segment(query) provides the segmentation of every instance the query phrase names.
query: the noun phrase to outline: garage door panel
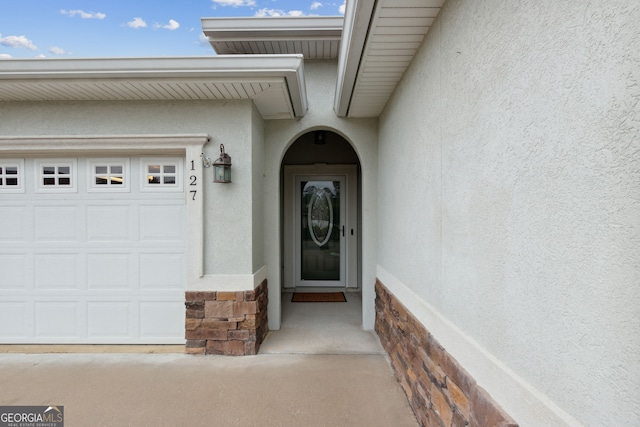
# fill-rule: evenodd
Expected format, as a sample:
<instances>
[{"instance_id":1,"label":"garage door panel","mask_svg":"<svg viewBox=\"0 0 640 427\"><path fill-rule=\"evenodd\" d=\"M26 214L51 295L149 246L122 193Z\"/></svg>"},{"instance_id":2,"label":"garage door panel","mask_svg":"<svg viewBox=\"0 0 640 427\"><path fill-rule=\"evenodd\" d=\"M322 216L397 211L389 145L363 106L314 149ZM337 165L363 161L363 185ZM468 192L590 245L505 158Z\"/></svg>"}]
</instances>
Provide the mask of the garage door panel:
<instances>
[{"instance_id":1,"label":"garage door panel","mask_svg":"<svg viewBox=\"0 0 640 427\"><path fill-rule=\"evenodd\" d=\"M24 302L0 302L0 337L10 337L16 339L26 339L28 336L27 316L28 304Z\"/></svg>"},{"instance_id":2,"label":"garage door panel","mask_svg":"<svg viewBox=\"0 0 640 427\"><path fill-rule=\"evenodd\" d=\"M27 259L27 254L14 254L10 255L0 254L0 289L11 290L25 290L27 287L26 271Z\"/></svg>"},{"instance_id":3,"label":"garage door panel","mask_svg":"<svg viewBox=\"0 0 640 427\"><path fill-rule=\"evenodd\" d=\"M76 206L34 206L35 232L35 241L49 242L53 241L60 242L79 242L81 227L80 216L80 208Z\"/></svg>"},{"instance_id":4,"label":"garage door panel","mask_svg":"<svg viewBox=\"0 0 640 427\"><path fill-rule=\"evenodd\" d=\"M175 302L140 302L140 335L144 338L184 336L184 304Z\"/></svg>"},{"instance_id":5,"label":"garage door panel","mask_svg":"<svg viewBox=\"0 0 640 427\"><path fill-rule=\"evenodd\" d=\"M35 302L35 337L38 338L44 337L49 338L75 338L79 337L80 328L79 309L80 302L61 302L54 301L50 302Z\"/></svg>"},{"instance_id":6,"label":"garage door panel","mask_svg":"<svg viewBox=\"0 0 640 427\"><path fill-rule=\"evenodd\" d=\"M27 239L27 235L25 225L25 220L28 215L28 208L24 206L0 206L0 241L5 242L23 242Z\"/></svg>"},{"instance_id":7,"label":"garage door panel","mask_svg":"<svg viewBox=\"0 0 640 427\"><path fill-rule=\"evenodd\" d=\"M87 254L87 286L89 289L102 290L122 290L131 288L132 266L132 255L127 253L118 253L114 254L102 253L97 254Z\"/></svg>"},{"instance_id":8,"label":"garage door panel","mask_svg":"<svg viewBox=\"0 0 640 427\"><path fill-rule=\"evenodd\" d=\"M182 278L184 275L184 268L185 260L183 254L158 254L142 253L140 256L140 285L142 289L183 289Z\"/></svg>"},{"instance_id":9,"label":"garage door panel","mask_svg":"<svg viewBox=\"0 0 640 427\"><path fill-rule=\"evenodd\" d=\"M133 242L132 223L133 210L132 206L121 206L89 205L87 208L87 240L90 242L111 241L124 242Z\"/></svg>"},{"instance_id":10,"label":"garage door panel","mask_svg":"<svg viewBox=\"0 0 640 427\"><path fill-rule=\"evenodd\" d=\"M128 338L132 336L133 329L132 324L132 302L101 302L88 302L87 307L88 331L88 335L93 337L108 338Z\"/></svg>"},{"instance_id":11,"label":"garage door panel","mask_svg":"<svg viewBox=\"0 0 640 427\"><path fill-rule=\"evenodd\" d=\"M184 221L179 220L185 216L184 205L168 205L140 206L140 222L139 226L140 232L140 241L145 242L170 241L182 241L184 238Z\"/></svg>"},{"instance_id":12,"label":"garage door panel","mask_svg":"<svg viewBox=\"0 0 640 427\"><path fill-rule=\"evenodd\" d=\"M48 290L57 289L62 290L79 289L79 284L77 279L80 263L79 254L63 254L47 253L45 254L37 254L35 257L35 288Z\"/></svg>"}]
</instances>

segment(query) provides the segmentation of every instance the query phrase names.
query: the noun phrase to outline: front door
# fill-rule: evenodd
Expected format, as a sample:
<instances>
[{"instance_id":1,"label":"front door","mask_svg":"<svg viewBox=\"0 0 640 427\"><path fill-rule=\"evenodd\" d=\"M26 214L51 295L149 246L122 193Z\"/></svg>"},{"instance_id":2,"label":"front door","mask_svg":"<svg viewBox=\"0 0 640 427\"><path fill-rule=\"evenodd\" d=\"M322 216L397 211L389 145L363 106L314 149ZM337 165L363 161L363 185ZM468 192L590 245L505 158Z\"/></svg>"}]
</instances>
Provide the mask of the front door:
<instances>
[{"instance_id":1,"label":"front door","mask_svg":"<svg viewBox=\"0 0 640 427\"><path fill-rule=\"evenodd\" d=\"M357 212L356 182L357 176L355 167L322 165L310 167L299 166L287 167L285 173L285 196L290 202L285 204L285 287L357 287L357 228L356 224Z\"/></svg>"},{"instance_id":2,"label":"front door","mask_svg":"<svg viewBox=\"0 0 640 427\"><path fill-rule=\"evenodd\" d=\"M297 192L295 198L296 211L295 226L296 286L345 286L345 258L344 219L345 215L344 190L345 176L324 177L299 176L295 178Z\"/></svg>"}]
</instances>

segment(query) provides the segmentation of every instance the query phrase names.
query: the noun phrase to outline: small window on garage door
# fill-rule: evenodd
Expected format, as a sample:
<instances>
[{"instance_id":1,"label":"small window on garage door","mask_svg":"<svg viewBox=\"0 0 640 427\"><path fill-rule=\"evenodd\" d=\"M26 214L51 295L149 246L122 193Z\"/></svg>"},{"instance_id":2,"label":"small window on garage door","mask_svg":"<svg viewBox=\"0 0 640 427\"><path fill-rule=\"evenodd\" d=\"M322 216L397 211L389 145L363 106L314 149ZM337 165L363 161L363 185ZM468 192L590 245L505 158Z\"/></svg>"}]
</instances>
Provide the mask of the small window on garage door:
<instances>
[{"instance_id":1,"label":"small window on garage door","mask_svg":"<svg viewBox=\"0 0 640 427\"><path fill-rule=\"evenodd\" d=\"M126 192L130 191L129 180L130 182L130 160L127 158L102 158L98 159L88 159L89 192Z\"/></svg>"},{"instance_id":2,"label":"small window on garage door","mask_svg":"<svg viewBox=\"0 0 640 427\"><path fill-rule=\"evenodd\" d=\"M161 157L156 158L141 158L141 169L144 175L142 179L142 191L182 191L183 186L182 179L182 159L177 158Z\"/></svg>"},{"instance_id":3,"label":"small window on garage door","mask_svg":"<svg viewBox=\"0 0 640 427\"><path fill-rule=\"evenodd\" d=\"M42 193L51 192L77 192L76 178L77 174L77 159L49 159L47 160L36 160L35 164L36 182L36 192Z\"/></svg>"},{"instance_id":4,"label":"small window on garage door","mask_svg":"<svg viewBox=\"0 0 640 427\"><path fill-rule=\"evenodd\" d=\"M20 159L2 159L0 162L0 192L5 193L11 192L16 193L24 193L23 177L24 171L24 160Z\"/></svg>"}]
</instances>

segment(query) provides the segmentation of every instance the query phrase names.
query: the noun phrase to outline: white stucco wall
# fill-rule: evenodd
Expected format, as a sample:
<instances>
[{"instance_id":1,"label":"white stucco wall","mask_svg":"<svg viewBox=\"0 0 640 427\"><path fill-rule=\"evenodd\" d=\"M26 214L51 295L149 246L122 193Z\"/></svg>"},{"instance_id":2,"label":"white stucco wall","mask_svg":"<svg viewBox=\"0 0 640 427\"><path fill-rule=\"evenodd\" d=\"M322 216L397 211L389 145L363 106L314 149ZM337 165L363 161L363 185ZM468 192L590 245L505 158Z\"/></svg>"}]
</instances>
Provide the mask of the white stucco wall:
<instances>
[{"instance_id":1,"label":"white stucco wall","mask_svg":"<svg viewBox=\"0 0 640 427\"><path fill-rule=\"evenodd\" d=\"M252 235L253 239L252 246L252 272L256 272L260 269L265 266L264 251L264 200L263 196L264 192L264 120L254 104L252 111L252 126L251 135L252 147L251 151L252 175Z\"/></svg>"},{"instance_id":2,"label":"white stucco wall","mask_svg":"<svg viewBox=\"0 0 640 427\"><path fill-rule=\"evenodd\" d=\"M305 74L307 95L309 102L309 108L305 116L298 120L273 120L265 122L265 159L264 230L265 257L267 265L270 300L269 305L269 329L280 329L280 301L278 297L281 287L281 264L280 242L281 236L280 217L281 213L280 172L282 159L288 148L300 135L315 129L324 129L331 130L341 135L350 142L360 159L362 170L362 237L363 244L362 263L363 326L368 329L373 329L374 317L374 294L377 236L377 120L373 119L345 120L337 117L333 111L333 105L336 83L337 61L305 61Z\"/></svg>"},{"instance_id":3,"label":"white stucco wall","mask_svg":"<svg viewBox=\"0 0 640 427\"><path fill-rule=\"evenodd\" d=\"M379 271L432 331L448 331L435 336L522 425L639 425L640 421L640 61L640 3L625 1L497 1L448 0L379 122L379 163Z\"/></svg>"},{"instance_id":4,"label":"white stucco wall","mask_svg":"<svg viewBox=\"0 0 640 427\"><path fill-rule=\"evenodd\" d=\"M213 169L204 169L204 272L210 276L222 275L249 277L255 272L254 263L262 265L262 238L254 239L253 230L258 207L250 208L258 183L253 168L254 156L262 156L253 152L261 145L262 118L256 119L252 101L196 101L148 102L48 102L0 103L0 135L81 135L192 134L196 133L207 134L213 139L205 148L206 154L213 159L218 157L220 143L224 144L227 152L232 158L232 185L213 184ZM214 289L228 279L222 278L220 282L215 280L204 287Z\"/></svg>"}]
</instances>

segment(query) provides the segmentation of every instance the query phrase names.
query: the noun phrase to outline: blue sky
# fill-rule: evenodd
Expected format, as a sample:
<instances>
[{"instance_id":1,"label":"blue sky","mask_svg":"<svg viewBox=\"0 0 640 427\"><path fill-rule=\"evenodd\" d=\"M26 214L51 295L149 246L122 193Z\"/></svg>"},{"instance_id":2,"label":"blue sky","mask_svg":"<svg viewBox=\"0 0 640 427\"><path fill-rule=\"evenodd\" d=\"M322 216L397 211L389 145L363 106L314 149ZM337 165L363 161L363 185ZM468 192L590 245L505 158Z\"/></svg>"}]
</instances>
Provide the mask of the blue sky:
<instances>
[{"instance_id":1,"label":"blue sky","mask_svg":"<svg viewBox=\"0 0 640 427\"><path fill-rule=\"evenodd\" d=\"M271 16L338 16L344 13L344 0L104 0L0 0L0 59L45 58L160 56L205 56L214 54L213 50L202 37L200 17Z\"/></svg>"}]
</instances>

